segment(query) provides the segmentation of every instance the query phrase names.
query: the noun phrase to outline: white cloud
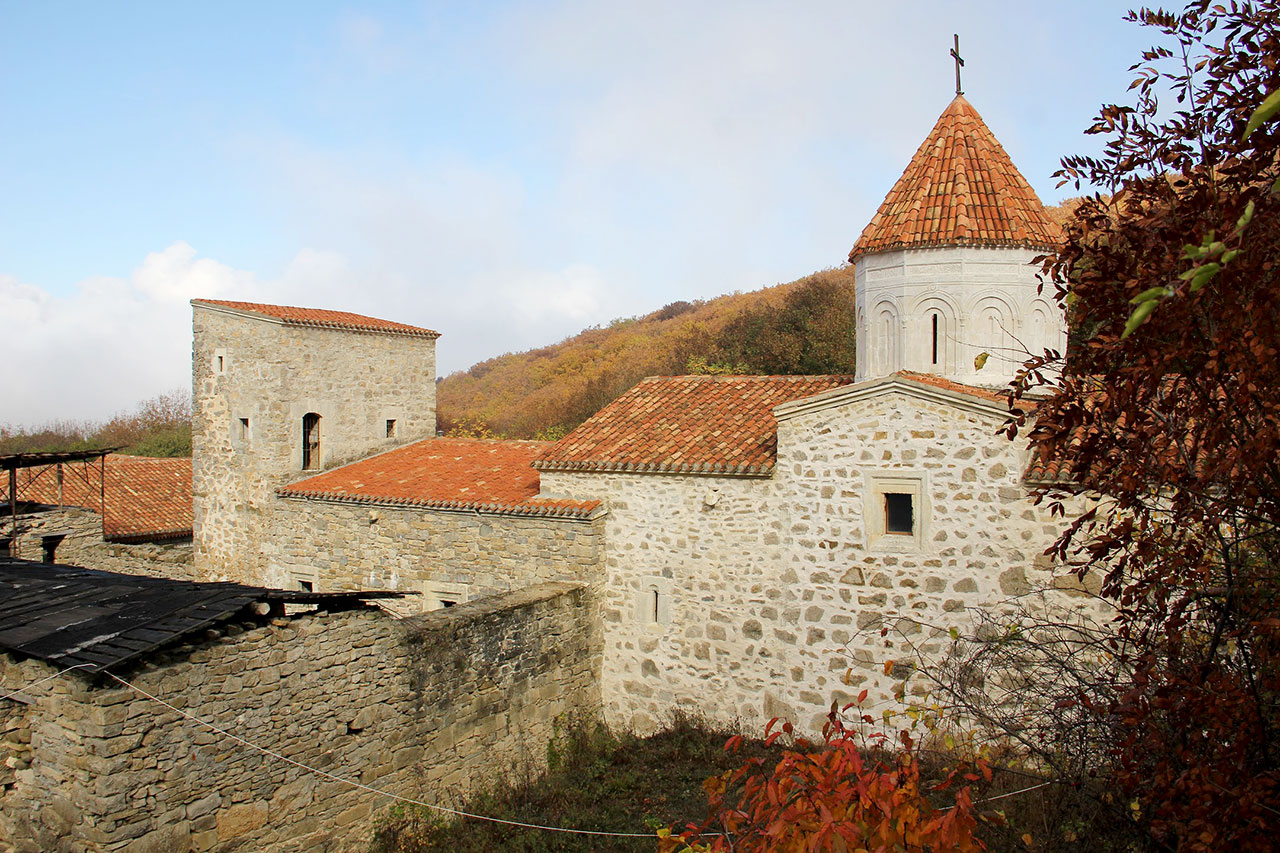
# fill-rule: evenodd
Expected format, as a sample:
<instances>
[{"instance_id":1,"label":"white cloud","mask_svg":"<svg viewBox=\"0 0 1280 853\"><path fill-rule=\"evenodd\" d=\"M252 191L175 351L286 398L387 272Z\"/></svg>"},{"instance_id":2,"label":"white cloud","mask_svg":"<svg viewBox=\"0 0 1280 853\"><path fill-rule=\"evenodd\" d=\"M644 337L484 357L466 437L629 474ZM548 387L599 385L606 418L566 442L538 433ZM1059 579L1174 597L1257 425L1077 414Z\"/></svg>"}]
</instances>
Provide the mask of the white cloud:
<instances>
[{"instance_id":1,"label":"white cloud","mask_svg":"<svg viewBox=\"0 0 1280 853\"><path fill-rule=\"evenodd\" d=\"M32 426L52 420L100 420L155 395L190 384L190 298L236 294L248 299L260 289L252 274L199 256L191 246L179 241L161 251L148 254L128 278L99 276L81 281L70 294L61 296L7 275L0 275L0 316L6 317L8 343L22 356L22 369L6 376L6 405L0 423Z\"/></svg>"},{"instance_id":2,"label":"white cloud","mask_svg":"<svg viewBox=\"0 0 1280 853\"><path fill-rule=\"evenodd\" d=\"M254 270L236 269L178 242L147 255L129 277L85 280L71 294L0 278L0 311L19 320L32 386L11 399L0 421L105 413L188 380L189 297L211 296L350 310L438 329L442 374L500 353L546 345L591 324L655 309L666 303L761 287L839 263L951 95L950 33L961 31L971 98L1022 165L1019 136L1062 135L1062 148L1074 148L1053 104L1086 86L1101 47L1081 36L1087 16L1077 10L1036 26L1046 13L1036 5L980 0L970 3L894 4L821 0L797 4L744 0L597 2L558 0L536 5L502 4L460 19L428 5L410 13L340 14L325 24L326 39L302 43L288 100L254 106L221 125L242 130L216 142L226 160L200 173L228 177L246 191L216 217L184 219L181 232L219 257L255 257ZM164 246L170 238L142 237L124 245ZM1052 167L1026 167L1033 183ZM253 219L252 233L224 225Z\"/></svg>"},{"instance_id":3,"label":"white cloud","mask_svg":"<svg viewBox=\"0 0 1280 853\"><path fill-rule=\"evenodd\" d=\"M208 258L196 258L196 249L181 240L160 252L150 252L131 276L131 282L136 290L162 304L178 302L185 303L193 298L216 298L224 294L253 288L253 274L234 269Z\"/></svg>"}]
</instances>

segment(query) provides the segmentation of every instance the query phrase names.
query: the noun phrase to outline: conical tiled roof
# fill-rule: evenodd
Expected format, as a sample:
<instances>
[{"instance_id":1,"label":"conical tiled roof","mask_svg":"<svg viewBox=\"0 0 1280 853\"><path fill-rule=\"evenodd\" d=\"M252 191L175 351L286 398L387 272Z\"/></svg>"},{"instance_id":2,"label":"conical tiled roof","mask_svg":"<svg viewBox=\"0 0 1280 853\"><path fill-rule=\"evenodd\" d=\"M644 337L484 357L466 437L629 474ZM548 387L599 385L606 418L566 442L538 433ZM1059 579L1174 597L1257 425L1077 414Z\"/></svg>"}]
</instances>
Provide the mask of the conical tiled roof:
<instances>
[{"instance_id":1,"label":"conical tiled roof","mask_svg":"<svg viewBox=\"0 0 1280 853\"><path fill-rule=\"evenodd\" d=\"M965 246L1052 248L1062 236L1059 227L1048 217L1038 197L977 112L963 96L957 95L941 116L850 252L850 263L863 254L910 247Z\"/></svg>"}]
</instances>

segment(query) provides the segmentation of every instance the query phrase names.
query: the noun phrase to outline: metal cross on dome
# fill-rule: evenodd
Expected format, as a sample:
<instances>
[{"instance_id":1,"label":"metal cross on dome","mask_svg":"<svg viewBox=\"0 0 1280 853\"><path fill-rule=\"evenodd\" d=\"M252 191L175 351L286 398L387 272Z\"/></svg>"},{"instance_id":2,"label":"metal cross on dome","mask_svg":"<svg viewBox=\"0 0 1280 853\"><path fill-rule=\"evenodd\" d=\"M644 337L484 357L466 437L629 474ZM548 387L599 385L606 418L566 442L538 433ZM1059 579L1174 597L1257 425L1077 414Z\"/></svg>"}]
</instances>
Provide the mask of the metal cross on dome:
<instances>
[{"instance_id":1,"label":"metal cross on dome","mask_svg":"<svg viewBox=\"0 0 1280 853\"><path fill-rule=\"evenodd\" d=\"M963 94L961 86L961 74L960 69L965 63L959 53L959 43L958 34L953 34L954 41L954 45L949 54L954 58L956 66L955 70L956 76L956 95L959 96Z\"/></svg>"}]
</instances>

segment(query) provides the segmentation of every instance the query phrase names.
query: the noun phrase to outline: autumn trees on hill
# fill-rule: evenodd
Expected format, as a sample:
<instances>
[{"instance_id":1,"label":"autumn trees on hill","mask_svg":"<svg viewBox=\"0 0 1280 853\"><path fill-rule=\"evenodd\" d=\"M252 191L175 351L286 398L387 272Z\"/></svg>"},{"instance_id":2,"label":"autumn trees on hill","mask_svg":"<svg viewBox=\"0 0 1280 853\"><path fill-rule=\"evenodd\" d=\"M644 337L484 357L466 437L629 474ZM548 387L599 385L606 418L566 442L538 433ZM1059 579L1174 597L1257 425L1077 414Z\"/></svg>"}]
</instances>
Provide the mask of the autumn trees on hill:
<instances>
[{"instance_id":1,"label":"autumn trees on hill","mask_svg":"<svg viewBox=\"0 0 1280 853\"><path fill-rule=\"evenodd\" d=\"M504 355L443 379L437 387L441 429L447 432L460 428L463 435L484 433L512 438L558 437L582 422L646 376L697 373L780 374L853 374L855 322L852 267L821 271L798 281L746 294L733 294L705 302L675 302L647 316L616 321L607 327L589 329L561 343L525 353Z\"/></svg>"}]
</instances>

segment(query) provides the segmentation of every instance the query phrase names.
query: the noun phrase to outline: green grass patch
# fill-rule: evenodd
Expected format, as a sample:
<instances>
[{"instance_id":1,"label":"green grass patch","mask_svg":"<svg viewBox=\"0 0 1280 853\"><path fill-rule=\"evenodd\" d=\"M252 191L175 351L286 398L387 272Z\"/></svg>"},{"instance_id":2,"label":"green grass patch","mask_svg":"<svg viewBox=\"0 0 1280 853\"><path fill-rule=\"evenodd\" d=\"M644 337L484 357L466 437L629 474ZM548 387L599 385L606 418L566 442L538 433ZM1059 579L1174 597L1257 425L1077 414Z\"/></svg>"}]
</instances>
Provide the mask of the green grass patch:
<instances>
[{"instance_id":1,"label":"green grass patch","mask_svg":"<svg viewBox=\"0 0 1280 853\"><path fill-rule=\"evenodd\" d=\"M589 830L656 833L644 838L621 838L579 835L521 828L472 819L446 820L437 812L419 807L394 807L375 830L374 853L415 853L419 851L589 851L654 851L657 828L676 824L679 829L706 816L706 796L701 784L707 777L741 765L750 756L764 754L760 741L747 742L737 754L726 754L723 743L736 731L687 716L676 716L662 731L647 737L613 733L599 723L570 725L548 748L548 772L537 778L508 780L473 797L459 807L463 811L522 822Z\"/></svg>"}]
</instances>

